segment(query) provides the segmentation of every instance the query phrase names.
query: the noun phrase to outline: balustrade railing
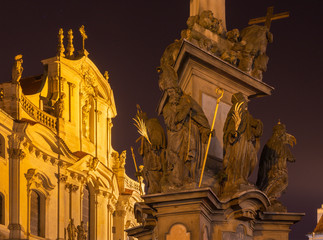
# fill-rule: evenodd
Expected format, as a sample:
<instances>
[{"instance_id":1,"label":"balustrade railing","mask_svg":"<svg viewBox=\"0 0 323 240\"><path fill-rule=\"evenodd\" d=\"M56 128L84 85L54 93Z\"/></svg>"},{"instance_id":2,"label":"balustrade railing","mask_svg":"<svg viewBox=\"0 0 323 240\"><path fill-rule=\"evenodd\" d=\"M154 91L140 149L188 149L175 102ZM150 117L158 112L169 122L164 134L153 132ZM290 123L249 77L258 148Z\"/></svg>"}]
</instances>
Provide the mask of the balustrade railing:
<instances>
[{"instance_id":1,"label":"balustrade railing","mask_svg":"<svg viewBox=\"0 0 323 240\"><path fill-rule=\"evenodd\" d=\"M37 121L41 123L55 131L56 131L56 117L53 116L41 110L36 106L29 100L27 98L25 95L21 94L21 105L27 114Z\"/></svg>"}]
</instances>

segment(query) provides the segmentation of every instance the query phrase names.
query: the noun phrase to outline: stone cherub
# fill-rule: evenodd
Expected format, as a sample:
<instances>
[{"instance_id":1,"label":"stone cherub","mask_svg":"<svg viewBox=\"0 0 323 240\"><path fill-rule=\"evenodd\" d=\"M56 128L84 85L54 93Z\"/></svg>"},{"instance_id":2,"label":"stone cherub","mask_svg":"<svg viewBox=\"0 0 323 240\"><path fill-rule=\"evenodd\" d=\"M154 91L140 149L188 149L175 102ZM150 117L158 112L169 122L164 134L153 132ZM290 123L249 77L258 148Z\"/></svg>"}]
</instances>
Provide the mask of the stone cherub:
<instances>
[{"instance_id":1,"label":"stone cherub","mask_svg":"<svg viewBox=\"0 0 323 240\"><path fill-rule=\"evenodd\" d=\"M164 130L157 118L148 118L146 113L141 110L139 106L137 106L138 109L136 117L136 124L140 123L140 120L144 124L147 131L147 136L142 136L139 138L141 142L139 152L143 159L144 167L141 172L142 177L143 177L147 184L148 194L156 193L161 191L161 181L163 173L165 158L166 139L165 135Z\"/></svg>"},{"instance_id":2,"label":"stone cherub","mask_svg":"<svg viewBox=\"0 0 323 240\"><path fill-rule=\"evenodd\" d=\"M284 211L286 210L277 199L279 198L288 186L288 180L287 161L291 162L295 162L295 159L292 154L290 150L289 146L293 146L296 142L296 138L290 134L287 133L285 125L279 122L273 129L272 137L268 141L264 147L261 156L259 166L258 177L256 185L257 185L259 189L265 192L271 201L273 210L278 211Z\"/></svg>"},{"instance_id":3,"label":"stone cherub","mask_svg":"<svg viewBox=\"0 0 323 240\"><path fill-rule=\"evenodd\" d=\"M12 82L15 83L19 83L22 75L23 69L22 64L23 62L22 55L20 54L14 57L15 61L14 64L12 68Z\"/></svg>"},{"instance_id":4,"label":"stone cherub","mask_svg":"<svg viewBox=\"0 0 323 240\"><path fill-rule=\"evenodd\" d=\"M238 190L243 186L247 187L249 184L248 179L254 169L257 162L257 154L260 144L260 137L262 133L263 126L261 121L253 118L247 109L247 101L241 92L232 95L232 107L228 113L226 121L224 125L224 134L223 138L224 148L224 154L223 163L224 171L227 177L224 190L228 192Z\"/></svg>"}]
</instances>

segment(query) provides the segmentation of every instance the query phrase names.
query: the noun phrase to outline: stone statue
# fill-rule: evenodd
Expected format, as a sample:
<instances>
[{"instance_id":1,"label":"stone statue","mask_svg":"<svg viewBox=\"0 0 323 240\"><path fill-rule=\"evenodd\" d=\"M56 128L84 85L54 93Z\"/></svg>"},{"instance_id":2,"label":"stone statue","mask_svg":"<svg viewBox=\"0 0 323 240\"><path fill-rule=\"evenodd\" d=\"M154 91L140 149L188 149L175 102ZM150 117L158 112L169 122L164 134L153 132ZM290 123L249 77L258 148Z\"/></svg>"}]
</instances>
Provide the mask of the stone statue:
<instances>
[{"instance_id":1,"label":"stone statue","mask_svg":"<svg viewBox=\"0 0 323 240\"><path fill-rule=\"evenodd\" d=\"M241 92L232 95L232 107L228 113L226 121L224 125L224 137L223 135L224 153L223 164L225 173L227 177L225 185L225 190L227 191L239 189L240 185L249 186L248 178L252 172L257 162L257 153L260 144L259 139L262 134L262 130L263 126L261 121L253 118L247 110L247 101Z\"/></svg>"},{"instance_id":2,"label":"stone statue","mask_svg":"<svg viewBox=\"0 0 323 240\"><path fill-rule=\"evenodd\" d=\"M174 69L169 66L163 66L160 76L159 83L160 88L167 94L167 100L163 108L162 113L167 129L167 151L166 151L168 183L173 187L181 187L191 183L196 182L196 174L203 157L203 149L202 144L207 142L210 131L210 127L207 119L202 109L194 99L182 92L182 91L177 82L178 78Z\"/></svg>"},{"instance_id":3,"label":"stone statue","mask_svg":"<svg viewBox=\"0 0 323 240\"><path fill-rule=\"evenodd\" d=\"M76 238L77 229L76 228L74 224L74 219L70 219L69 222L67 229L68 236L68 240L75 240Z\"/></svg>"},{"instance_id":4,"label":"stone statue","mask_svg":"<svg viewBox=\"0 0 323 240\"><path fill-rule=\"evenodd\" d=\"M212 31L212 32L220 35L224 33L224 29L222 25L222 21L214 17L212 11L208 10L207 10L201 13L199 17L198 24L204 28L209 30Z\"/></svg>"},{"instance_id":5,"label":"stone statue","mask_svg":"<svg viewBox=\"0 0 323 240\"><path fill-rule=\"evenodd\" d=\"M142 170L141 174L147 184L148 194L156 193L161 191L161 180L163 172L163 164L165 161L165 157L166 139L164 131L158 119L156 118L152 118L148 119L147 115L144 111L143 113L138 105L138 109L137 114L137 119L142 119L146 127L147 131L148 139L143 136L140 137L141 143L139 150L139 154L143 157L144 168Z\"/></svg>"},{"instance_id":6,"label":"stone statue","mask_svg":"<svg viewBox=\"0 0 323 240\"><path fill-rule=\"evenodd\" d=\"M256 184L260 190L264 191L272 202L272 206L276 206L281 205L277 200L282 194L288 186L288 182L287 161L291 162L295 162L295 159L292 154L288 145L293 146L296 142L296 138L286 132L286 128L285 125L279 122L273 129L273 134L264 147L261 156L259 165L258 178Z\"/></svg>"},{"instance_id":7,"label":"stone statue","mask_svg":"<svg viewBox=\"0 0 323 240\"><path fill-rule=\"evenodd\" d=\"M15 83L19 83L22 75L23 69L22 64L23 62L22 55L20 54L14 57L15 61L14 64L12 68L12 82Z\"/></svg>"},{"instance_id":8,"label":"stone statue","mask_svg":"<svg viewBox=\"0 0 323 240\"><path fill-rule=\"evenodd\" d=\"M266 53L267 44L273 42L273 35L269 31L266 26L252 25L243 29L240 34L241 38L241 42L244 42L245 44L242 49L242 53L240 59L238 67L242 70L252 74L253 76L258 78L262 77L262 72L267 70L266 69L267 64L268 60L268 56L267 58ZM257 58L261 58L258 61Z\"/></svg>"},{"instance_id":9,"label":"stone statue","mask_svg":"<svg viewBox=\"0 0 323 240\"><path fill-rule=\"evenodd\" d=\"M87 238L87 231L85 225L83 221L81 221L81 224L77 226L77 240L86 240Z\"/></svg>"},{"instance_id":10,"label":"stone statue","mask_svg":"<svg viewBox=\"0 0 323 240\"><path fill-rule=\"evenodd\" d=\"M86 100L84 106L82 108L82 122L83 136L87 138L89 138L89 130L90 126L89 118L91 107L91 105L88 100Z\"/></svg>"},{"instance_id":11,"label":"stone statue","mask_svg":"<svg viewBox=\"0 0 323 240\"><path fill-rule=\"evenodd\" d=\"M125 150L120 154L119 161L119 168L124 168L126 163L126 150Z\"/></svg>"},{"instance_id":12,"label":"stone statue","mask_svg":"<svg viewBox=\"0 0 323 240\"><path fill-rule=\"evenodd\" d=\"M225 0L190 0L190 16L193 16L201 14L203 11L210 10L216 18L221 20L223 23L225 28Z\"/></svg>"},{"instance_id":13,"label":"stone statue","mask_svg":"<svg viewBox=\"0 0 323 240\"><path fill-rule=\"evenodd\" d=\"M55 102L54 107L55 116L61 118L62 118L64 109L64 102L65 94L63 93L59 99Z\"/></svg>"}]
</instances>

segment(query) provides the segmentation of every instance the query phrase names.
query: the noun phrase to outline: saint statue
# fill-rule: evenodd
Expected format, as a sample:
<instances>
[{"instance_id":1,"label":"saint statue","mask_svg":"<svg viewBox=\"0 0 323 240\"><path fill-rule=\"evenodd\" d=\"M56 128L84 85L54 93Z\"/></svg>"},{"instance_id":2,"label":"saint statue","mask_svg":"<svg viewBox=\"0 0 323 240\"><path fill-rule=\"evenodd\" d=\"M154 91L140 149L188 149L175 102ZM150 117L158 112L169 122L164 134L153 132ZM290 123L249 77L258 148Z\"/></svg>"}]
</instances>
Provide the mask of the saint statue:
<instances>
[{"instance_id":1,"label":"saint statue","mask_svg":"<svg viewBox=\"0 0 323 240\"><path fill-rule=\"evenodd\" d=\"M245 185L249 185L248 178L252 172L257 162L257 154L260 143L260 137L262 133L263 126L261 121L253 118L247 109L247 101L241 92L232 95L232 107L228 113L226 121L224 125L224 134L223 138L224 150L224 157L223 161L224 169L227 179L225 186L227 190L233 187L239 188L241 184Z\"/></svg>"},{"instance_id":2,"label":"saint statue","mask_svg":"<svg viewBox=\"0 0 323 240\"><path fill-rule=\"evenodd\" d=\"M83 221L81 221L81 224L77 226L77 240L86 240L87 238L87 231L85 225Z\"/></svg>"},{"instance_id":3,"label":"saint statue","mask_svg":"<svg viewBox=\"0 0 323 240\"><path fill-rule=\"evenodd\" d=\"M67 229L68 236L68 240L75 240L76 238L77 229L76 228L74 224L74 219L70 219L69 222Z\"/></svg>"},{"instance_id":4,"label":"saint statue","mask_svg":"<svg viewBox=\"0 0 323 240\"><path fill-rule=\"evenodd\" d=\"M196 101L191 97L183 92L177 83L178 79L177 75L174 69L168 65L161 66L161 72L159 82L160 87L167 95L167 99L162 111L162 113L167 129L167 149L166 154L168 179L169 183L175 187L180 187L197 181L198 170L200 167L203 157L204 148L203 144L206 144L210 133L210 125L202 109Z\"/></svg>"},{"instance_id":5,"label":"saint statue","mask_svg":"<svg viewBox=\"0 0 323 240\"><path fill-rule=\"evenodd\" d=\"M147 184L148 194L156 193L161 192L161 180L163 172L163 167L165 160L166 137L165 136L164 130L161 125L157 118L148 118L146 113L141 111L140 107L137 106L138 109L137 114L137 119L141 119L146 127L147 131L147 137L142 136L140 137L141 143L139 150L139 154L142 156L143 160L144 166L140 174L141 174Z\"/></svg>"},{"instance_id":6,"label":"saint statue","mask_svg":"<svg viewBox=\"0 0 323 240\"><path fill-rule=\"evenodd\" d=\"M83 135L85 138L89 138L90 121L89 120L90 115L91 105L88 100L86 100L84 106L82 108L82 123Z\"/></svg>"},{"instance_id":7,"label":"saint statue","mask_svg":"<svg viewBox=\"0 0 323 240\"><path fill-rule=\"evenodd\" d=\"M14 64L12 68L12 82L15 83L19 83L20 80L22 75L23 69L22 65L23 61L22 56L20 53L19 55L15 56L15 60Z\"/></svg>"},{"instance_id":8,"label":"saint statue","mask_svg":"<svg viewBox=\"0 0 323 240\"><path fill-rule=\"evenodd\" d=\"M62 118L64 109L64 102L65 94L63 93L59 99L58 99L54 105L55 116L61 118Z\"/></svg>"}]
</instances>

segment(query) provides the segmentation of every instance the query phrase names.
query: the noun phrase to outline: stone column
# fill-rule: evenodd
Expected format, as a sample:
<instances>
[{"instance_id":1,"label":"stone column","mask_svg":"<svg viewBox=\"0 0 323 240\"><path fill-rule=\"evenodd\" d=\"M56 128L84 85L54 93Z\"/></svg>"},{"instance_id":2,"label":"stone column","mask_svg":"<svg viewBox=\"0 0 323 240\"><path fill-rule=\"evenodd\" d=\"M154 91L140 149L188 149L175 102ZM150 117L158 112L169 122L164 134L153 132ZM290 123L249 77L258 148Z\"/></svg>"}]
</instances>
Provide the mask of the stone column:
<instances>
[{"instance_id":1,"label":"stone column","mask_svg":"<svg viewBox=\"0 0 323 240\"><path fill-rule=\"evenodd\" d=\"M14 133L9 137L9 150L8 148L9 156L9 199L10 203L9 212L9 225L8 227L10 231L9 239L21 239L25 237L24 229L21 224L20 213L20 161L25 157L25 153L20 149L20 145L23 138Z\"/></svg>"},{"instance_id":2,"label":"stone column","mask_svg":"<svg viewBox=\"0 0 323 240\"><path fill-rule=\"evenodd\" d=\"M222 20L223 26L226 30L225 10L225 0L190 0L190 16L193 16L198 15L202 12L206 10L210 10L212 11L215 18Z\"/></svg>"}]
</instances>

